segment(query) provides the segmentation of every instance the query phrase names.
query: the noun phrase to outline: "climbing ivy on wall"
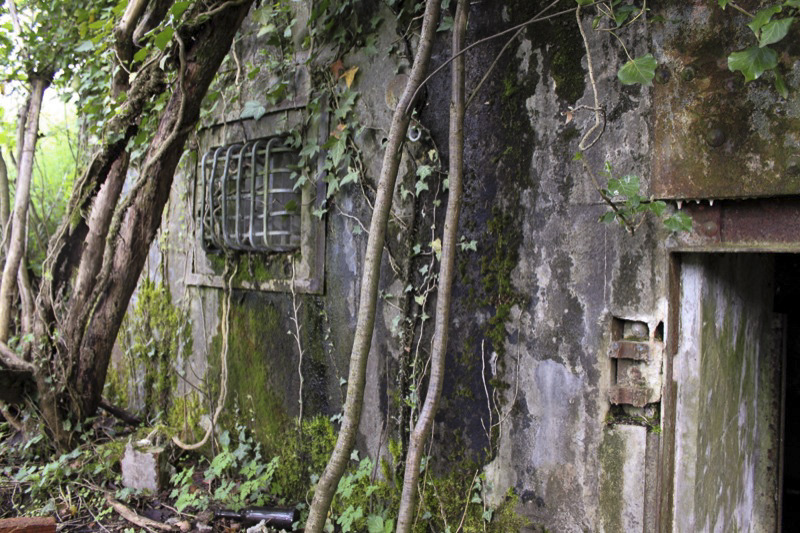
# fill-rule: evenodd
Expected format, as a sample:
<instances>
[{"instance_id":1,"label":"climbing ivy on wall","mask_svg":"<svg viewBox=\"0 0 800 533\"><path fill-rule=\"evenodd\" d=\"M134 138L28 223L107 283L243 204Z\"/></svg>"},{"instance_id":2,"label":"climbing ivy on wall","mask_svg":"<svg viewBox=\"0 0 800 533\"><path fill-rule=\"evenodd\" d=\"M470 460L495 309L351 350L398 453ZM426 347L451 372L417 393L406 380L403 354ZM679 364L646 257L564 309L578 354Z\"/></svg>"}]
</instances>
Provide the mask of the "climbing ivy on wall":
<instances>
[{"instance_id":1,"label":"climbing ivy on wall","mask_svg":"<svg viewBox=\"0 0 800 533\"><path fill-rule=\"evenodd\" d=\"M731 53L728 57L728 68L732 71L737 71L743 74L747 83L762 76L766 72L772 72L775 88L782 97L786 98L789 92L785 81L778 67L779 63L779 53L771 46L781 42L788 34L800 12L800 0L787 0L781 4L777 4L763 8L754 14L749 12L731 0L718 0L718 4L723 10L730 7L746 15L751 20L747 25L758 43L745 49Z\"/></svg>"}]
</instances>

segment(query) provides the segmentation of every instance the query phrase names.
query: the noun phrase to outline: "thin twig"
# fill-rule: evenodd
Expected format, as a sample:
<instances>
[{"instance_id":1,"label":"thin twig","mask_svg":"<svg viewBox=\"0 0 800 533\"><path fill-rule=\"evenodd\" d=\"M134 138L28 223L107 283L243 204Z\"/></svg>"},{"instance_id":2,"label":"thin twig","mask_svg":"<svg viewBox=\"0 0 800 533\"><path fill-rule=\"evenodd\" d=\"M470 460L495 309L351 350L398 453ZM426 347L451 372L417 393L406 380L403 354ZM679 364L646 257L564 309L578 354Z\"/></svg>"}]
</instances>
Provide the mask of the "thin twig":
<instances>
[{"instance_id":1,"label":"thin twig","mask_svg":"<svg viewBox=\"0 0 800 533\"><path fill-rule=\"evenodd\" d=\"M594 106L595 124L584 134L579 143L579 150L584 151L590 148L599 140L603 133L604 129L604 121L601 121L601 117L598 92L594 75L591 53L587 37L581 21L581 7L579 4L575 11L577 24L581 35L586 53L587 61L587 67L594 100ZM602 125L602 130L587 144L589 137Z\"/></svg>"},{"instance_id":2,"label":"thin twig","mask_svg":"<svg viewBox=\"0 0 800 533\"><path fill-rule=\"evenodd\" d=\"M299 407L298 424L298 428L302 429L303 413L303 390L304 378L302 370L302 366L304 351L301 343L301 339L300 335L302 327L299 322L298 312L303 302L298 304L295 286L296 272L295 258L293 256L292 261L292 274L290 287L292 298L292 306L293 314L291 318L294 326L294 332L291 333L296 342L298 353L298 364L297 368L299 379L299 386L298 401Z\"/></svg>"},{"instance_id":3,"label":"thin twig","mask_svg":"<svg viewBox=\"0 0 800 533\"><path fill-rule=\"evenodd\" d=\"M449 58L441 65L434 70L421 82L419 86L413 94L403 113L408 114L413 103L422 87L433 77L459 56L465 53L471 49L484 43L512 32L514 32L531 24L548 20L574 12L577 8L572 8L544 16L541 14L550 7L548 7L527 21L487 37L478 40L463 49ZM587 7L595 5L597 2L585 6Z\"/></svg>"}]
</instances>

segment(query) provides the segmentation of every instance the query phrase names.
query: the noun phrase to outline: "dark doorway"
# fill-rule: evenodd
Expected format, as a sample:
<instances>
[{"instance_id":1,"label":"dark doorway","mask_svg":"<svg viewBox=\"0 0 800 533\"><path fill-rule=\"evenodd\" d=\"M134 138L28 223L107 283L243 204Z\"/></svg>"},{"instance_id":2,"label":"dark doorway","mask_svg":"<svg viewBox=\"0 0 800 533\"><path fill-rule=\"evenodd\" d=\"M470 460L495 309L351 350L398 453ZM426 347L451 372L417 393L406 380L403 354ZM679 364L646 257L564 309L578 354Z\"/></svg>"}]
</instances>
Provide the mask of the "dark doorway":
<instances>
[{"instance_id":1,"label":"dark doorway","mask_svg":"<svg viewBox=\"0 0 800 533\"><path fill-rule=\"evenodd\" d=\"M781 495L782 503L782 524L781 531L796 531L800 520L800 256L793 254L781 254L776 257L775 270L775 312L784 316L785 331L784 338L783 408L782 485Z\"/></svg>"}]
</instances>

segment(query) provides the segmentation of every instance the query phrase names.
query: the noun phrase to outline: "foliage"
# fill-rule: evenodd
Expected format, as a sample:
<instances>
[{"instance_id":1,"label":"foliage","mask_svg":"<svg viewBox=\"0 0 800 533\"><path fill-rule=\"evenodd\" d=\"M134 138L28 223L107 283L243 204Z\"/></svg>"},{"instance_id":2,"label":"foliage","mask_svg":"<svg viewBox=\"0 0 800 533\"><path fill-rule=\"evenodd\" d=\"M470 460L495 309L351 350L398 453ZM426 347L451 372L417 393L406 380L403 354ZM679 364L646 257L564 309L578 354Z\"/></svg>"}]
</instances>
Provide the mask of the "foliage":
<instances>
[{"instance_id":1,"label":"foliage","mask_svg":"<svg viewBox=\"0 0 800 533\"><path fill-rule=\"evenodd\" d=\"M4 503L3 486L15 487L10 491L10 506L6 508L16 515L52 515L56 513L65 518L75 518L94 509L94 517L100 521L112 511L105 502L103 490L111 490L120 483L119 462L125 444L122 440L109 440L101 431L93 418L76 427L80 435L80 445L66 453L51 455L52 449L40 434L24 442L15 443L10 434L4 435L0 423L0 460L0 504ZM0 518L5 515L0 510Z\"/></svg>"},{"instance_id":2,"label":"foliage","mask_svg":"<svg viewBox=\"0 0 800 533\"><path fill-rule=\"evenodd\" d=\"M719 6L723 9L730 6L746 14L752 19L747 25L754 35L758 44L733 53L728 56L728 70L741 72L745 76L745 81L749 82L759 78L768 71L773 73L775 87L779 94L785 98L788 96L788 89L782 75L778 69L779 61L779 56L777 51L769 46L780 42L787 36L797 17L800 13L800 0L786 0L782 3L762 8L754 15L744 10L731 0L718 0Z\"/></svg>"},{"instance_id":3,"label":"foliage","mask_svg":"<svg viewBox=\"0 0 800 533\"><path fill-rule=\"evenodd\" d=\"M691 231L692 221L688 215L680 211L667 215L666 210L667 205L664 201L643 197L640 192L640 180L638 176L629 174L615 177L611 163L606 162L602 173L607 179L607 186L601 190L601 195L612 204L612 209L608 211L600 218L600 222L609 223L615 221L630 228L637 228L643 221L643 214L650 213L663 220L664 227L673 232L680 232Z\"/></svg>"}]
</instances>

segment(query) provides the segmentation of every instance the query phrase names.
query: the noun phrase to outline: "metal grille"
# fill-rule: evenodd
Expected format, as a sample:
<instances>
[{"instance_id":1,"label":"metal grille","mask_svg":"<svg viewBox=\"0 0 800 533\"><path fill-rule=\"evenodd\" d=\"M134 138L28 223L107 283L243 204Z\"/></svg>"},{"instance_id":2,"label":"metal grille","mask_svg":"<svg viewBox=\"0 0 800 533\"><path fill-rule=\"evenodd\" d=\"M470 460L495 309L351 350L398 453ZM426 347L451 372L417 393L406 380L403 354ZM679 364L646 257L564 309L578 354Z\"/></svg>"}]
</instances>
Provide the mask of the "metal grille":
<instances>
[{"instance_id":1,"label":"metal grille","mask_svg":"<svg viewBox=\"0 0 800 533\"><path fill-rule=\"evenodd\" d=\"M210 150L202 157L202 198L200 215L201 237L204 249L208 252L231 250L255 252L286 251L297 249L300 245L301 223L301 189L295 187L293 176L297 169L298 157L294 151L284 146L281 138L272 138L228 145Z\"/></svg>"}]
</instances>

